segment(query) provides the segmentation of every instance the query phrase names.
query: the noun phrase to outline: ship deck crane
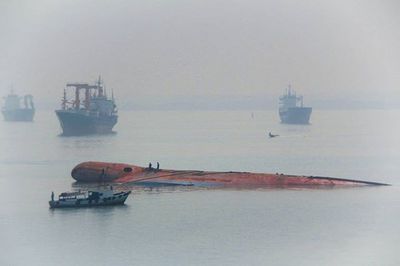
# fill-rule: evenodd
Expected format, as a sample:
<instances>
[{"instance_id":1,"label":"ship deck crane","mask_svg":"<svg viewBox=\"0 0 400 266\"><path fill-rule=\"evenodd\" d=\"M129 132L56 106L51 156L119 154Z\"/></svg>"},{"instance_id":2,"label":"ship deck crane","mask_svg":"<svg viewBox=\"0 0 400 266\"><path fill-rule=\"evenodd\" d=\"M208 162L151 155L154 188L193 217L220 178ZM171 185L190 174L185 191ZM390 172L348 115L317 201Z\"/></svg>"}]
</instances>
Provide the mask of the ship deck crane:
<instances>
[{"instance_id":1,"label":"ship deck crane","mask_svg":"<svg viewBox=\"0 0 400 266\"><path fill-rule=\"evenodd\" d=\"M75 89L75 99L73 102L73 106L77 111L80 107L80 92L81 90L85 90L85 94L84 105L85 109L89 109L90 101L90 91L93 90L98 90L98 94L97 97L102 97L103 95L103 88L100 83L99 83L95 85L90 85L86 83L67 83L66 87L74 87ZM68 102L66 98L66 94L65 92L63 97L62 104L62 105L65 111L66 105Z\"/></svg>"}]
</instances>

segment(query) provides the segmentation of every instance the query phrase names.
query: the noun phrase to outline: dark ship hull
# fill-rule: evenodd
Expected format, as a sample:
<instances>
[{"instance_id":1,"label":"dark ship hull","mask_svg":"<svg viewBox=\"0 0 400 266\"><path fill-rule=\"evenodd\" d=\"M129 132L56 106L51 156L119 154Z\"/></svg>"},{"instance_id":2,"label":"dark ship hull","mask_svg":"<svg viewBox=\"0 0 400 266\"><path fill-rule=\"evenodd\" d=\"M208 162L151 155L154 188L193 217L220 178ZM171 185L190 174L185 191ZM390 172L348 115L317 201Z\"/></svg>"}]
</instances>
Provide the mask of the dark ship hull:
<instances>
[{"instance_id":1,"label":"dark ship hull","mask_svg":"<svg viewBox=\"0 0 400 266\"><path fill-rule=\"evenodd\" d=\"M309 124L310 114L311 116L312 108L310 107L290 107L292 108L288 108L285 110L280 110L279 112L280 118L282 123L289 124Z\"/></svg>"},{"instance_id":2,"label":"dark ship hull","mask_svg":"<svg viewBox=\"0 0 400 266\"><path fill-rule=\"evenodd\" d=\"M56 110L56 113L63 131L63 135L68 136L74 136L94 134L107 134L112 132L112 129L117 122L118 118L118 115L104 116L92 116L85 113L80 113L75 111L65 110Z\"/></svg>"},{"instance_id":3,"label":"dark ship hull","mask_svg":"<svg viewBox=\"0 0 400 266\"><path fill-rule=\"evenodd\" d=\"M33 121L33 119L35 111L34 109L24 108L26 109L22 108L21 109L9 110L2 110L2 113L5 121L25 121L29 122Z\"/></svg>"}]
</instances>

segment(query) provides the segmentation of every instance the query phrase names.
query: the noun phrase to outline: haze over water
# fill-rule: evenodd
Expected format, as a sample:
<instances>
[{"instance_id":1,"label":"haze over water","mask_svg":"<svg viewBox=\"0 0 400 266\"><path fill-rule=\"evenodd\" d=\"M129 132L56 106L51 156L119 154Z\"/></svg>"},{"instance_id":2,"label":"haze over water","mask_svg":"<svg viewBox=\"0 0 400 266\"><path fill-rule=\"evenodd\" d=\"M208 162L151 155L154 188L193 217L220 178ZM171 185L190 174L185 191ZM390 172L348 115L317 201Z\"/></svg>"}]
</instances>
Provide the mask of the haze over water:
<instances>
[{"instance_id":1,"label":"haze over water","mask_svg":"<svg viewBox=\"0 0 400 266\"><path fill-rule=\"evenodd\" d=\"M0 264L5 265L204 265L399 265L400 226L399 167L400 152L398 139L400 128L393 125L400 112L375 110L353 111L316 111L312 114L312 124L307 126L280 125L276 111L251 112L246 111L146 112L121 112L116 134L104 136L59 137L60 129L54 112L38 111L34 123L14 123L0 122L0 165L0 191L3 201L0 219ZM74 165L87 160L126 162L144 166L159 161L162 168L270 172L344 177L390 183L394 186L339 189L288 189L228 190L180 187L147 189L139 187L122 187L135 189L133 194L122 207L61 210L48 210L48 202L52 190L56 193L88 187L74 183L69 173ZM266 137L269 130L281 136L273 139Z\"/></svg>"},{"instance_id":2,"label":"haze over water","mask_svg":"<svg viewBox=\"0 0 400 266\"><path fill-rule=\"evenodd\" d=\"M33 123L0 123L0 265L322 265L400 265L400 179L400 110L400 33L399 0L329 0L325 1L259 0L238 1L218 0L185 1L101 0L74 1L54 0L18 1L2 0L0 7L0 96L6 95L12 86L17 94L32 94L38 110ZM262 172L330 176L389 183L394 186L339 189L278 189L270 188L230 190L187 187L149 188L124 185L115 189L133 189L133 193L122 207L60 210L48 210L50 193L97 187L75 183L69 173L76 164L89 160L132 163L143 166L159 161L162 168ZM93 82L101 74L108 92L113 89L120 112L115 134L103 136L63 137L54 111L58 107L66 82ZM314 107L309 126L293 126L279 124L277 110L278 98L289 83L303 97L305 105ZM268 131L281 136L271 139L267 137Z\"/></svg>"},{"instance_id":3,"label":"haze over water","mask_svg":"<svg viewBox=\"0 0 400 266\"><path fill-rule=\"evenodd\" d=\"M64 85L68 82L93 82L101 74L107 87L115 90L119 106L134 109L219 108L275 109L277 99L289 82L305 97L305 103L317 108L400 107L399 75L400 63L399 0L330 0L324 1L258 0L238 1L218 0L186 1L178 0L166 1L118 0L110 2L105 0L69 1L60 0L14 1L3 0L0 4L0 33L4 41L0 42L0 95L7 94L12 83L16 92L33 94L37 105L53 110L57 105Z\"/></svg>"}]
</instances>

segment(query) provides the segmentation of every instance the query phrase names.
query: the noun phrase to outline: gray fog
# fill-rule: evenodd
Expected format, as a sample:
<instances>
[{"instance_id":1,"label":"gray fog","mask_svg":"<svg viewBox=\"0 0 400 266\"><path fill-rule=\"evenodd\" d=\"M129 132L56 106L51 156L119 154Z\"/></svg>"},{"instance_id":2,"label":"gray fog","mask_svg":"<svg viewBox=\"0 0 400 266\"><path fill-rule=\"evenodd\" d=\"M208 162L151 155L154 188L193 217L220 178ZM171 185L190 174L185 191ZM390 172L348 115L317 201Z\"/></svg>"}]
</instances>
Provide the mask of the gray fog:
<instances>
[{"instance_id":1,"label":"gray fog","mask_svg":"<svg viewBox=\"0 0 400 266\"><path fill-rule=\"evenodd\" d=\"M94 81L100 73L107 87L114 90L119 108L147 109L202 108L252 108L256 109L275 108L280 95L288 84L304 95L306 104L319 108L387 108L400 107L400 23L399 18L400 2L387 0L366 1L356 0L334 0L330 1L258 0L239 1L235 0L167 1L107 1L103 0L83 1L68 0L4 1L0 1L0 95L8 94L11 84L17 93L33 93L38 108L53 108L58 107L65 83L75 81Z\"/></svg>"}]
</instances>

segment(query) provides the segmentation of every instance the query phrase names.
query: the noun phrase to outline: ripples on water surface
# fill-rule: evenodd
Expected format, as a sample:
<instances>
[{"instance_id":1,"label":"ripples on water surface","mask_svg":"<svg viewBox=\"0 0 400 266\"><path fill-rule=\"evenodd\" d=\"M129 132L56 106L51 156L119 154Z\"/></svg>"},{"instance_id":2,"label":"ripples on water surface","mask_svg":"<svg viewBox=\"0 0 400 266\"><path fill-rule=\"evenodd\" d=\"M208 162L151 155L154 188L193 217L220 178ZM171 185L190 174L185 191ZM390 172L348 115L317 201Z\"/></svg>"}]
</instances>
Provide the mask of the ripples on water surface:
<instances>
[{"instance_id":1,"label":"ripples on water surface","mask_svg":"<svg viewBox=\"0 0 400 266\"><path fill-rule=\"evenodd\" d=\"M116 134L104 136L72 137L61 137L58 122L53 112L38 112L33 123L12 123L0 122L0 191L2 200L0 222L0 265L268 265L399 265L400 227L400 182L398 176L400 172L400 111L314 111L311 126L292 126L279 124L276 112L254 112L254 119L249 112L121 112ZM71 179L70 171L77 163L88 160L124 162L145 165L159 161L162 168L265 172L346 177L395 184L390 187L376 187L341 189L289 189L225 190L185 187L147 188L133 187L134 193L127 201L125 206L106 208L49 210L47 204L51 191L59 192L82 188ZM272 139L266 137L269 131L282 136Z\"/></svg>"}]
</instances>

